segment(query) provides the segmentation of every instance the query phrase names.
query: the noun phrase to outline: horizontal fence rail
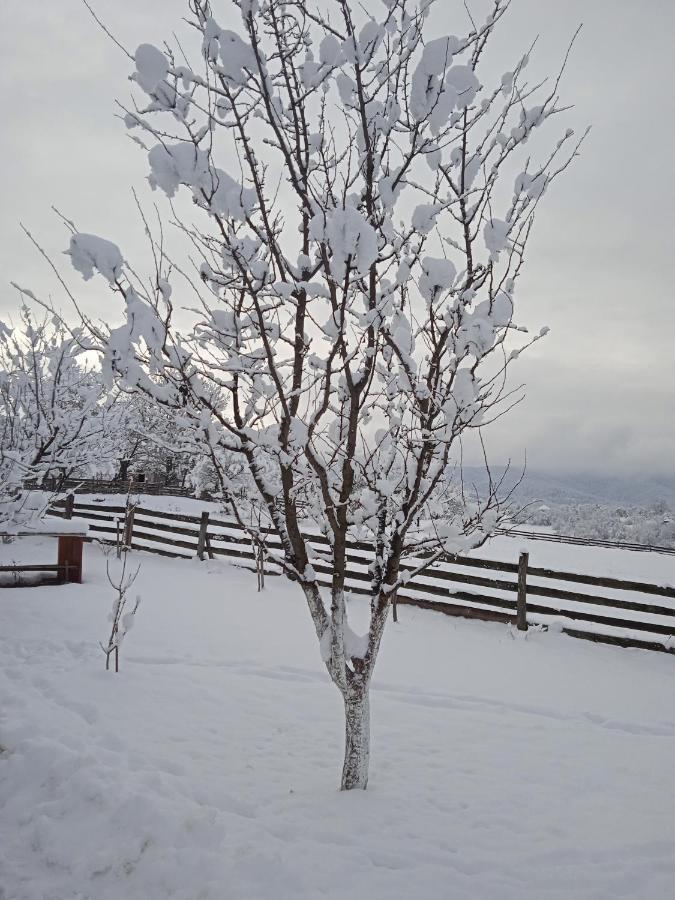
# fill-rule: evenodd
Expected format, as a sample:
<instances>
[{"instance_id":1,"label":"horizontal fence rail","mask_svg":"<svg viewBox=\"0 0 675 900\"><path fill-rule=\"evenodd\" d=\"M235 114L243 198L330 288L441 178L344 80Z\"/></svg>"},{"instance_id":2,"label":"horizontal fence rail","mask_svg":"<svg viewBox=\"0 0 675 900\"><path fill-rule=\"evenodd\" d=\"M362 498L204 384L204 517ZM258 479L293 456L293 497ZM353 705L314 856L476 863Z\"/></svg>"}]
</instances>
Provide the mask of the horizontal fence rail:
<instances>
[{"instance_id":1,"label":"horizontal fence rail","mask_svg":"<svg viewBox=\"0 0 675 900\"><path fill-rule=\"evenodd\" d=\"M444 612L449 615L510 624L524 630L531 626L550 626L557 622L564 633L589 640L675 653L675 587L560 571L529 565L528 553L522 553L518 563L467 557L450 557L411 579L397 591L396 603ZM203 513L199 516L121 505L84 503L73 500L53 503L51 513L62 517L70 514L87 522L92 538L113 543L121 535L129 547L175 557L227 557L237 564L256 569L260 555L242 525ZM355 594L368 594L373 548L368 543L348 542L346 589ZM327 537L309 533L305 537L317 556L313 563L320 584L330 586L332 570L329 562ZM265 535L265 547L272 551L281 551L281 542L274 531ZM402 563L401 571L414 571L421 559ZM267 559L267 572L278 573L280 568Z\"/></svg>"}]
</instances>

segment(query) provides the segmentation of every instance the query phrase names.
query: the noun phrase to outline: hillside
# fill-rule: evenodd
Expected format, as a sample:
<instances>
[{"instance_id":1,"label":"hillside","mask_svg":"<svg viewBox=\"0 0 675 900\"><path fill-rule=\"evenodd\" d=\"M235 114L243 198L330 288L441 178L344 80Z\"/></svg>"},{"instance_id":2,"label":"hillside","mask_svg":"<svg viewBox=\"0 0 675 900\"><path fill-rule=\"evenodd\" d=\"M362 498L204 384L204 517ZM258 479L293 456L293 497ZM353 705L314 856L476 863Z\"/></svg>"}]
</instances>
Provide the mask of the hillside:
<instances>
[{"instance_id":1,"label":"hillside","mask_svg":"<svg viewBox=\"0 0 675 900\"><path fill-rule=\"evenodd\" d=\"M538 500L548 504L567 504L596 503L606 505L650 506L655 503L662 502L675 509L675 477L653 477L645 475L634 477L602 477L590 474L551 473L527 470L522 483L516 490L515 496L523 502ZM464 467L465 482L476 485L482 494L488 485L485 470L480 467ZM507 490L513 487L520 476L521 470L514 466L505 476L504 486ZM493 480L501 477L507 469L503 465L492 469Z\"/></svg>"}]
</instances>

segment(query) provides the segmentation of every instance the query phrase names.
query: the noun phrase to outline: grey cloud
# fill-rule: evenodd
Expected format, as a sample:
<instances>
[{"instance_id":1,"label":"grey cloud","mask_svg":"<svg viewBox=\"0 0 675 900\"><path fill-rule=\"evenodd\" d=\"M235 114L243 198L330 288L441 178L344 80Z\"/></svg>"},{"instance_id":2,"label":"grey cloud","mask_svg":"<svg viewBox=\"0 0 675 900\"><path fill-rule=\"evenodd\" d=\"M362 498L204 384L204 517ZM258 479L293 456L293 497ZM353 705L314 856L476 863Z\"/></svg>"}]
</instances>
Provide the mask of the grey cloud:
<instances>
[{"instance_id":1,"label":"grey cloud","mask_svg":"<svg viewBox=\"0 0 675 900\"><path fill-rule=\"evenodd\" d=\"M497 76L542 32L531 63L533 79L556 68L579 21L585 23L561 88L562 99L577 104L567 117L577 127L594 126L581 158L545 198L520 286L518 318L535 329L550 324L552 334L513 373L528 384L528 399L486 433L494 462L522 458L525 447L532 468L582 469L624 474L638 469L675 474L675 404L673 397L675 314L675 180L671 175L675 128L666 98L674 75L672 36L675 32L675 4L661 0L640 4L628 0L516 0L494 45ZM3 98L3 124L0 134L0 179L3 199L0 226L0 315L15 306L17 298L8 284L11 278L45 293L55 288L53 277L17 227L20 218L33 229L56 259L67 244L67 235L49 210L53 203L85 229L102 234L141 256L143 237L129 192L133 184L148 198L143 153L126 138L123 126L115 117L114 97L128 97L129 60L100 33L79 0L32 4L19 0L4 0L0 13L0 94ZM184 0L98 0L96 8L124 43L132 48L145 39L156 42L180 24ZM432 27L440 32L462 33L467 19L461 1L451 0L436 5ZM105 292L76 282L89 310L107 315ZM479 19L488 7L485 0L470 4ZM379 0L370 0L374 14L384 9Z\"/></svg>"}]
</instances>

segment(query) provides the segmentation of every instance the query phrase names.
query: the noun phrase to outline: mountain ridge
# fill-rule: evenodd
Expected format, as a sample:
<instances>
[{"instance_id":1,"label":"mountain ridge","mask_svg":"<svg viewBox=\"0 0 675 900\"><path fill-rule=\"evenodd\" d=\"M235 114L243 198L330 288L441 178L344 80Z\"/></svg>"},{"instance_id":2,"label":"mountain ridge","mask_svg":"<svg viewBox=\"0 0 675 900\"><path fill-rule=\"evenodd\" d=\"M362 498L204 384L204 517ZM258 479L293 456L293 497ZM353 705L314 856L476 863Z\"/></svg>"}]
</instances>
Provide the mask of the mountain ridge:
<instances>
[{"instance_id":1,"label":"mountain ridge","mask_svg":"<svg viewBox=\"0 0 675 900\"><path fill-rule=\"evenodd\" d=\"M675 476L651 476L645 475L628 477L610 476L599 476L588 473L556 473L527 469L522 481L514 491L514 499L523 502L540 501L548 505L579 504L596 503L602 505L641 506L647 507L662 501L675 510ZM488 487L488 478L484 467L464 466L461 472L465 485L469 484L475 487L479 494L484 495ZM502 494L513 488L521 475L522 469L516 467L492 466L491 473L493 482L504 478Z\"/></svg>"}]
</instances>

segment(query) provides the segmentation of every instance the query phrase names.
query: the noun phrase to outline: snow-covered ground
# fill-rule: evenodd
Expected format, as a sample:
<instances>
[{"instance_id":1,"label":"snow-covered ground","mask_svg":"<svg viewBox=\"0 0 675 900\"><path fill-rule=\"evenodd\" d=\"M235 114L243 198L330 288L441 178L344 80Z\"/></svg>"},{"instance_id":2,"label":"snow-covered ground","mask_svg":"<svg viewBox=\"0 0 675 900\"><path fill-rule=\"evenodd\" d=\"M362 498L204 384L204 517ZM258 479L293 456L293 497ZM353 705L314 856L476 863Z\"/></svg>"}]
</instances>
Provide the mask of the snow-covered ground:
<instances>
[{"instance_id":1,"label":"snow-covered ground","mask_svg":"<svg viewBox=\"0 0 675 900\"><path fill-rule=\"evenodd\" d=\"M373 751L369 791L341 794L336 790L342 751L341 700L323 670L311 624L298 589L275 578L257 595L254 576L218 560L204 563L133 553L142 566L136 587L143 597L134 629L123 644L120 675L105 671L99 640L106 641L111 597L100 549L89 545L85 552L85 585L2 590L0 600L0 899L5 900L316 900L320 898L493 900L563 898L658 900L672 896L675 876L675 760L674 657L596 645L549 633L514 640L505 626L459 620L412 608L401 608L399 625L388 624L373 690ZM35 537L0 547L0 557L52 561L53 541ZM352 600L350 618L359 631L361 600Z\"/></svg>"}]
</instances>

